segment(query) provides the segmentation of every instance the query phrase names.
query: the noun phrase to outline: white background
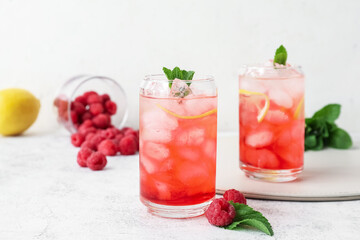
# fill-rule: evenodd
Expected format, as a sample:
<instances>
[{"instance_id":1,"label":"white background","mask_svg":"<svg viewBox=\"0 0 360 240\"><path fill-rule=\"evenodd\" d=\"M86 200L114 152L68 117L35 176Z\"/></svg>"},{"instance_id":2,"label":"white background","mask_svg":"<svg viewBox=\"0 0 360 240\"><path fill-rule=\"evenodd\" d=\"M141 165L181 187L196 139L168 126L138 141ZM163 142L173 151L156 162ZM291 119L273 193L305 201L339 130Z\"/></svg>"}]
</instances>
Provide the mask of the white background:
<instances>
[{"instance_id":1,"label":"white background","mask_svg":"<svg viewBox=\"0 0 360 240\"><path fill-rule=\"evenodd\" d=\"M275 49L281 44L285 45L288 51L288 62L302 65L306 76L306 112L309 116L317 109L328 103L341 103L343 107L341 117L338 122L341 126L354 133L360 132L360 1L327 0L309 1L264 0L222 1L203 0L197 1L180 0L176 1L162 0L153 1L115 0L64 0L60 1L38 0L0 0L0 89L13 86L25 88L33 92L41 101L42 106L39 118L31 131L51 130L57 127L52 106L54 94L64 81L75 75L84 73L104 75L116 79L126 90L130 104L130 113L127 125L136 127L138 123L138 87L144 75L151 73L160 73L163 66L173 67L177 65L182 68L194 70L198 73L215 75L219 90L219 130L236 130L238 126L237 72L241 64L263 62L273 57Z\"/></svg>"}]
</instances>

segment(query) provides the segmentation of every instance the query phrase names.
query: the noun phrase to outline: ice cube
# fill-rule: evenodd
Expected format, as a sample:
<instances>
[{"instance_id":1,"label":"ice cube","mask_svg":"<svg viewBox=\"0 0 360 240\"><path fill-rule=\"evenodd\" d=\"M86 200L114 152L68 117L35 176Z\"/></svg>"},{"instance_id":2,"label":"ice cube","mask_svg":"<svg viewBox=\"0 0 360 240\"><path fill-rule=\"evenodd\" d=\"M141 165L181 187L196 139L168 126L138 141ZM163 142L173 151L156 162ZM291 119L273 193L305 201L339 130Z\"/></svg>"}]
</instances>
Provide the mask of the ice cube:
<instances>
[{"instance_id":1,"label":"ice cube","mask_svg":"<svg viewBox=\"0 0 360 240\"><path fill-rule=\"evenodd\" d=\"M183 98L187 96L191 93L191 90L185 81L178 79L174 79L176 80L173 80L170 93L171 93L172 96L175 97Z\"/></svg>"},{"instance_id":2,"label":"ice cube","mask_svg":"<svg viewBox=\"0 0 360 240\"><path fill-rule=\"evenodd\" d=\"M284 112L280 110L269 110L266 115L265 118L265 120L274 124L283 124L289 121L289 116Z\"/></svg>"},{"instance_id":3,"label":"ice cube","mask_svg":"<svg viewBox=\"0 0 360 240\"><path fill-rule=\"evenodd\" d=\"M204 163L200 161L201 162L194 162L184 161L178 168L177 174L177 178L186 186L190 187L198 185L205 183L209 179L209 175L208 170Z\"/></svg>"},{"instance_id":4,"label":"ice cube","mask_svg":"<svg viewBox=\"0 0 360 240\"><path fill-rule=\"evenodd\" d=\"M180 145L187 145L191 146L198 145L202 144L204 140L205 130L201 128L199 128L193 127L195 128L185 129L187 130L182 130L177 137L177 143Z\"/></svg>"},{"instance_id":5,"label":"ice cube","mask_svg":"<svg viewBox=\"0 0 360 240\"><path fill-rule=\"evenodd\" d=\"M179 149L179 155L185 160L189 160L193 162L195 162L199 161L200 154L198 150L194 149L191 147L181 147L181 149Z\"/></svg>"},{"instance_id":6,"label":"ice cube","mask_svg":"<svg viewBox=\"0 0 360 240\"><path fill-rule=\"evenodd\" d=\"M145 170L148 174L152 174L152 173L156 172L157 168L155 163L150 159L146 157L142 154L140 154L140 163Z\"/></svg>"},{"instance_id":7,"label":"ice cube","mask_svg":"<svg viewBox=\"0 0 360 240\"><path fill-rule=\"evenodd\" d=\"M246 162L256 167L271 169L277 169L279 166L279 160L274 153L267 149L256 149L247 147L245 151L245 162Z\"/></svg>"},{"instance_id":8,"label":"ice cube","mask_svg":"<svg viewBox=\"0 0 360 240\"><path fill-rule=\"evenodd\" d=\"M161 143L165 143L171 141L172 137L171 131L177 128L178 124L177 119L169 115L160 109L153 109L155 110L148 111L142 114L141 123L142 127L141 136L142 139L147 141L152 140L150 141Z\"/></svg>"},{"instance_id":9,"label":"ice cube","mask_svg":"<svg viewBox=\"0 0 360 240\"><path fill-rule=\"evenodd\" d=\"M170 152L168 148L164 145L159 143L149 142L145 142L144 145L142 152L149 158L157 161L160 162L164 161L165 159L169 157Z\"/></svg>"},{"instance_id":10,"label":"ice cube","mask_svg":"<svg viewBox=\"0 0 360 240\"><path fill-rule=\"evenodd\" d=\"M257 129L252 131L246 136L246 137L245 141L246 145L256 148L266 147L267 146L273 143L273 134L270 130L262 129Z\"/></svg>"},{"instance_id":11,"label":"ice cube","mask_svg":"<svg viewBox=\"0 0 360 240\"><path fill-rule=\"evenodd\" d=\"M149 82L145 88L141 88L144 94L148 96L152 96L153 95L159 97L161 96L166 97L169 95L169 90L168 83L164 81L152 81L154 82ZM147 90L144 90L145 89Z\"/></svg>"},{"instance_id":12,"label":"ice cube","mask_svg":"<svg viewBox=\"0 0 360 240\"><path fill-rule=\"evenodd\" d=\"M208 158L216 159L216 140L207 140L204 144L203 146L203 150L205 154Z\"/></svg>"},{"instance_id":13,"label":"ice cube","mask_svg":"<svg viewBox=\"0 0 360 240\"><path fill-rule=\"evenodd\" d=\"M266 88L263 84L263 83L257 81L252 79L249 79L249 80L245 78L244 79L240 78L240 89L248 90L249 91L254 92L265 93L267 89Z\"/></svg>"},{"instance_id":14,"label":"ice cube","mask_svg":"<svg viewBox=\"0 0 360 240\"><path fill-rule=\"evenodd\" d=\"M293 105L293 100L289 94L287 92L280 88L275 88L275 87L269 90L269 98L278 105L287 108L291 108Z\"/></svg>"},{"instance_id":15,"label":"ice cube","mask_svg":"<svg viewBox=\"0 0 360 240\"><path fill-rule=\"evenodd\" d=\"M216 98L195 98L193 99L185 99L183 102L185 106L186 110L188 116L196 116L207 112L217 108L217 102Z\"/></svg>"}]
</instances>

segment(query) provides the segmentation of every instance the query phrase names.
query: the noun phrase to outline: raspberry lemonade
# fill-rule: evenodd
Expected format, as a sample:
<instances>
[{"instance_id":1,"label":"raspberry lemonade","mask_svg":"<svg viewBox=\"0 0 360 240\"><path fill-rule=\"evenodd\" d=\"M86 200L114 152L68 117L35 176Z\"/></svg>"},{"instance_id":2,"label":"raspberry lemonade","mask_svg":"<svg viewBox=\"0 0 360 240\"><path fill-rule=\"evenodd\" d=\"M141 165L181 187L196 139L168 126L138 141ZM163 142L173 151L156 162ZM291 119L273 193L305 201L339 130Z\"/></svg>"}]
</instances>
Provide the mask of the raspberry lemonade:
<instances>
[{"instance_id":1,"label":"raspberry lemonade","mask_svg":"<svg viewBox=\"0 0 360 240\"><path fill-rule=\"evenodd\" d=\"M245 172L248 177L267 181L280 182L295 180L303 168L304 140L304 76L299 67L269 62L269 64L249 66L244 67L239 77L239 110L240 150L240 168Z\"/></svg>"},{"instance_id":2,"label":"raspberry lemonade","mask_svg":"<svg viewBox=\"0 0 360 240\"><path fill-rule=\"evenodd\" d=\"M153 214L173 218L182 218L198 216L202 214L215 195L216 157L217 123L217 91L212 77L196 80L181 80L171 76L171 72L175 72L176 68L167 75L167 79L164 75L153 75L145 77L140 90L140 188L141 200Z\"/></svg>"}]
</instances>

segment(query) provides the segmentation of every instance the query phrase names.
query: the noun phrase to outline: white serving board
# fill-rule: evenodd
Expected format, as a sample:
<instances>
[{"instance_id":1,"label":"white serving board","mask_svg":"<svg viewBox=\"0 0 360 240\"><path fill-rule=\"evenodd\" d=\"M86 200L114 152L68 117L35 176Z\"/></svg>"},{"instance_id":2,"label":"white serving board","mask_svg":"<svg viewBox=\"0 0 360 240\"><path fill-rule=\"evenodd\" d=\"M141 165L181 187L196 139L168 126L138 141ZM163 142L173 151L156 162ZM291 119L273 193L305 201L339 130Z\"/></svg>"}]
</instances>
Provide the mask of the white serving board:
<instances>
[{"instance_id":1,"label":"white serving board","mask_svg":"<svg viewBox=\"0 0 360 240\"><path fill-rule=\"evenodd\" d=\"M350 150L342 150L328 149L321 151L309 151L305 153L304 171L296 181L284 183L272 183L253 180L246 177L239 167L239 151L238 136L234 134L223 134L218 137L217 179L216 186L218 195L229 189L234 188L244 193L246 197L260 199L299 201L322 201L351 200L360 199L360 150L358 142Z\"/></svg>"}]
</instances>

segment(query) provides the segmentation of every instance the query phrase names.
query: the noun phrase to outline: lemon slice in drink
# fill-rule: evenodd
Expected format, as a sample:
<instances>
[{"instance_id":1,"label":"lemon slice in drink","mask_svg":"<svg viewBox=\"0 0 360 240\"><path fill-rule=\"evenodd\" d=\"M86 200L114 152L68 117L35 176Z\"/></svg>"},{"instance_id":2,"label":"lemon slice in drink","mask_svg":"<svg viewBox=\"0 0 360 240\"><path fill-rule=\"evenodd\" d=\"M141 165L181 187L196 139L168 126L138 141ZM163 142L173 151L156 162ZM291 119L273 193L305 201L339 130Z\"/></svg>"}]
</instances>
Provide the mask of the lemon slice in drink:
<instances>
[{"instance_id":1,"label":"lemon slice in drink","mask_svg":"<svg viewBox=\"0 0 360 240\"><path fill-rule=\"evenodd\" d=\"M302 97L298 104L294 113L294 118L296 119L300 118L299 117L304 115L303 112L304 97Z\"/></svg>"},{"instance_id":2,"label":"lemon slice in drink","mask_svg":"<svg viewBox=\"0 0 360 240\"><path fill-rule=\"evenodd\" d=\"M258 122L262 122L266 115L269 109L270 103L269 97L266 94L258 92L254 92L243 89L240 89L239 91L239 95L240 94L248 96L253 96L253 95L257 96L261 96L264 98L265 102L264 106L259 106L259 104L256 104L256 108L257 107L259 111L258 112L257 118Z\"/></svg>"},{"instance_id":3,"label":"lemon slice in drink","mask_svg":"<svg viewBox=\"0 0 360 240\"><path fill-rule=\"evenodd\" d=\"M174 116L178 118L185 119L193 119L202 118L208 116L217 112L217 108L211 110L202 114L194 116L185 116L177 114L165 108L159 104L156 104L157 108L158 107L167 113Z\"/></svg>"}]
</instances>

